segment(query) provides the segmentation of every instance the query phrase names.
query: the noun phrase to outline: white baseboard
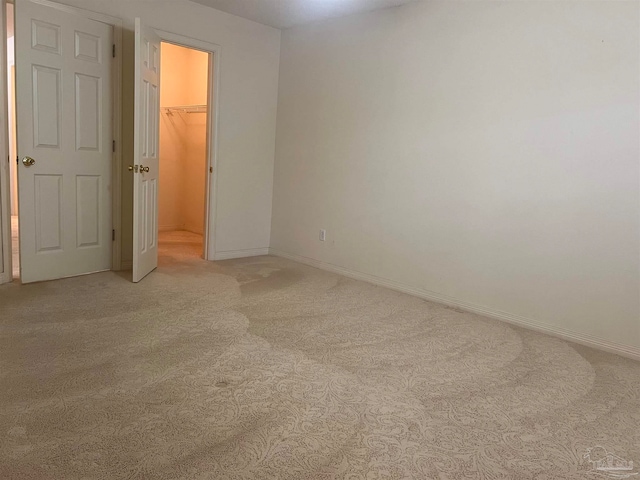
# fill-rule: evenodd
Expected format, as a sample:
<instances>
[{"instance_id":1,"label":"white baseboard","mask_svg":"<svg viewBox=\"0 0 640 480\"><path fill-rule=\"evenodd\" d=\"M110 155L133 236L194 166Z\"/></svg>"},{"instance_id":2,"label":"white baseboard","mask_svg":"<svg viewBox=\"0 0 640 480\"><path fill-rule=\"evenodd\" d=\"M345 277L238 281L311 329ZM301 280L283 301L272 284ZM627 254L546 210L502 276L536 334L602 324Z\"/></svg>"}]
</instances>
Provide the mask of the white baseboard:
<instances>
[{"instance_id":1,"label":"white baseboard","mask_svg":"<svg viewBox=\"0 0 640 480\"><path fill-rule=\"evenodd\" d=\"M269 247L264 247L266 248L251 249L219 252L216 252L213 259L215 261L232 259L239 258L258 256L267 255L269 254Z\"/></svg>"},{"instance_id":2,"label":"white baseboard","mask_svg":"<svg viewBox=\"0 0 640 480\"><path fill-rule=\"evenodd\" d=\"M609 352L640 361L640 348L607 341L592 335L572 331L559 327L538 322L521 316L494 310L484 306L462 301L430 291L420 289L372 275L359 272L307 257L283 252L270 247L269 254L289 259L304 264L351 278L363 281L438 303L459 308L463 310L499 320L525 328L547 334L593 348Z\"/></svg>"},{"instance_id":3,"label":"white baseboard","mask_svg":"<svg viewBox=\"0 0 640 480\"><path fill-rule=\"evenodd\" d=\"M214 261L218 261L239 258L267 255L269 254L269 247L264 248L229 251L217 252L214 257ZM121 261L121 270L128 270L132 269L132 261L131 260L127 261Z\"/></svg>"}]
</instances>

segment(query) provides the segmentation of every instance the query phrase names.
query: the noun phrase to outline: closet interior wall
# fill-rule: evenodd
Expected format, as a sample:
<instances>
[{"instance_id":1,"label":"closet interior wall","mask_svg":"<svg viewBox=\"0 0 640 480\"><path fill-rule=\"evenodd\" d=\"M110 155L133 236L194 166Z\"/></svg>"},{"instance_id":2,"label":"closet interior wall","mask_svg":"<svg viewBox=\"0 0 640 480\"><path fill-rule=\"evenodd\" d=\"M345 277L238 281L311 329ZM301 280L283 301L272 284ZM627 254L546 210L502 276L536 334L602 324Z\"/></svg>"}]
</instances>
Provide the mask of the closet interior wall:
<instances>
[{"instance_id":1,"label":"closet interior wall","mask_svg":"<svg viewBox=\"0 0 640 480\"><path fill-rule=\"evenodd\" d=\"M161 82L160 158L159 223L159 231L184 230L203 235L204 223L205 201L207 117L206 113L189 113L185 111L167 110L167 107L194 105L203 105L207 104L208 53L163 42L161 52L162 77Z\"/></svg>"}]
</instances>

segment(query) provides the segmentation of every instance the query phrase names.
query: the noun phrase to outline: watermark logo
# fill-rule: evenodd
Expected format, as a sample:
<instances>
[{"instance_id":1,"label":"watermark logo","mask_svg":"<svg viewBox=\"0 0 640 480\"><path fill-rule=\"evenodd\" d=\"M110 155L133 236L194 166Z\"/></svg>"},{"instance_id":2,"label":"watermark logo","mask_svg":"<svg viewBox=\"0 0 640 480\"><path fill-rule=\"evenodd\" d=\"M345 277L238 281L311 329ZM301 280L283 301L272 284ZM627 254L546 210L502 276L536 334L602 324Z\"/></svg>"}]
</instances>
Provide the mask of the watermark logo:
<instances>
[{"instance_id":1,"label":"watermark logo","mask_svg":"<svg viewBox=\"0 0 640 480\"><path fill-rule=\"evenodd\" d=\"M598 475L603 477L617 479L625 479L633 477L639 474L638 470L634 468L634 461L624 459L619 456L607 451L603 446L595 446L587 449L582 457L591 465L591 469L590 473Z\"/></svg>"}]
</instances>

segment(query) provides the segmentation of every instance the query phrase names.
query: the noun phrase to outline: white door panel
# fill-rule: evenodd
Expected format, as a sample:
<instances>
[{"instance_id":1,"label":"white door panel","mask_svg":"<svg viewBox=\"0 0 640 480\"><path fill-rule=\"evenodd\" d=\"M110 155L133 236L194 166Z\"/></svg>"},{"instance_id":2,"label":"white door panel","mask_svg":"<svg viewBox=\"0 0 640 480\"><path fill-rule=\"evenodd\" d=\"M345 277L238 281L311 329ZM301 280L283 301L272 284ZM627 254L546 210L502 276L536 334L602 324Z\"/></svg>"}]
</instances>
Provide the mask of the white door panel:
<instances>
[{"instance_id":1,"label":"white door panel","mask_svg":"<svg viewBox=\"0 0 640 480\"><path fill-rule=\"evenodd\" d=\"M138 282L157 267L158 252L157 237L159 155L158 157L159 140L160 39L154 31L141 25L140 19L136 18L135 29L135 68L134 143L134 160L133 173L134 177L133 266L133 281Z\"/></svg>"},{"instance_id":2,"label":"white door panel","mask_svg":"<svg viewBox=\"0 0 640 480\"><path fill-rule=\"evenodd\" d=\"M111 269L111 183L112 139L111 110L112 26L27 0L16 0L16 77L18 150L20 158L31 157L36 161L32 166L19 165L19 197L21 277L23 283L66 277Z\"/></svg>"}]
</instances>

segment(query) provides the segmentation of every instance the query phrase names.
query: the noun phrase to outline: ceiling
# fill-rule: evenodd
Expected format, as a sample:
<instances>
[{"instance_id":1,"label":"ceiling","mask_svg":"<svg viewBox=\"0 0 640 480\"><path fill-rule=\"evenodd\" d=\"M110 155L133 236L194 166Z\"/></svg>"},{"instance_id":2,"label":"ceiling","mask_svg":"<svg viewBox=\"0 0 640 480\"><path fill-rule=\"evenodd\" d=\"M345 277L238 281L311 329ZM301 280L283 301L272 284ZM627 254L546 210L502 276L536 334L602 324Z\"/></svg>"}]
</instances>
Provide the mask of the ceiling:
<instances>
[{"instance_id":1,"label":"ceiling","mask_svg":"<svg viewBox=\"0 0 640 480\"><path fill-rule=\"evenodd\" d=\"M328 18L337 17L405 4L421 0L191 0L197 3L211 7L219 10L277 28L283 29Z\"/></svg>"}]
</instances>

